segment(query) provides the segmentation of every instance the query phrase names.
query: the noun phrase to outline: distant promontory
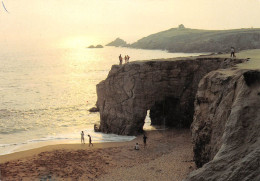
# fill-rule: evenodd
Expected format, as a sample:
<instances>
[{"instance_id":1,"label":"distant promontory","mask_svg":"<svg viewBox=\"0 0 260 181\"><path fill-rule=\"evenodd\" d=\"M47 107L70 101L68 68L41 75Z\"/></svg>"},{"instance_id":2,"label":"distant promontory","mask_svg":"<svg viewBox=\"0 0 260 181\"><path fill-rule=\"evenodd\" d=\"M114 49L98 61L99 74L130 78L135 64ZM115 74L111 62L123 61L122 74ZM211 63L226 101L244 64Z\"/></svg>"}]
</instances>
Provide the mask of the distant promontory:
<instances>
[{"instance_id":1,"label":"distant promontory","mask_svg":"<svg viewBox=\"0 0 260 181\"><path fill-rule=\"evenodd\" d=\"M148 36L143 38L132 44L128 44L123 40L119 38L112 42L106 46L121 46L134 48L141 49L155 49L166 50L170 52L200 53L203 52L229 52L231 47L235 47L236 52L237 51L249 49L260 49L260 28L233 29L229 30L213 30L193 29L187 28L182 24L176 28L172 28L165 31L159 32Z\"/></svg>"},{"instance_id":2,"label":"distant promontory","mask_svg":"<svg viewBox=\"0 0 260 181\"><path fill-rule=\"evenodd\" d=\"M128 43L122 39L118 38L115 39L115 40L107 44L106 46L110 46L123 47L128 47L129 45L130 44L126 44Z\"/></svg>"}]
</instances>

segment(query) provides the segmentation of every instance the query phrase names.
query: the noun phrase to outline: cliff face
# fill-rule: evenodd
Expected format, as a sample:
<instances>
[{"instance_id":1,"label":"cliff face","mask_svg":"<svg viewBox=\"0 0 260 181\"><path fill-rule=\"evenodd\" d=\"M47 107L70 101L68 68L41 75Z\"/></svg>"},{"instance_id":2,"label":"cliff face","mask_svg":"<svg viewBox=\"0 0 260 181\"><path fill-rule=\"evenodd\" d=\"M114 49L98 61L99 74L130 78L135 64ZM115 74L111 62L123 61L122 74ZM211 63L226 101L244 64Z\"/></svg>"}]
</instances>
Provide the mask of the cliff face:
<instances>
[{"instance_id":1,"label":"cliff face","mask_svg":"<svg viewBox=\"0 0 260 181\"><path fill-rule=\"evenodd\" d=\"M192 124L192 135L194 143L194 156L197 166L205 165L201 168L191 173L185 181L209 181L213 180L224 181L228 180L233 181L260 181L260 103L260 71L238 70L227 70L219 70L211 72L200 81L195 102L195 109L194 120Z\"/></svg>"},{"instance_id":2,"label":"cliff face","mask_svg":"<svg viewBox=\"0 0 260 181\"><path fill-rule=\"evenodd\" d=\"M139 62L134 62L121 66L113 65L107 79L97 85L97 96L98 94L97 106L100 111L100 127L102 132L129 135L134 135L142 132L142 130L147 111L150 110L152 124L162 124L161 119L167 126L189 127L192 121L194 112L194 102L198 84L201 79L209 72L222 68L227 68L246 60L232 59L198 57L196 58L186 58L182 60L158 60Z\"/></svg>"}]
</instances>

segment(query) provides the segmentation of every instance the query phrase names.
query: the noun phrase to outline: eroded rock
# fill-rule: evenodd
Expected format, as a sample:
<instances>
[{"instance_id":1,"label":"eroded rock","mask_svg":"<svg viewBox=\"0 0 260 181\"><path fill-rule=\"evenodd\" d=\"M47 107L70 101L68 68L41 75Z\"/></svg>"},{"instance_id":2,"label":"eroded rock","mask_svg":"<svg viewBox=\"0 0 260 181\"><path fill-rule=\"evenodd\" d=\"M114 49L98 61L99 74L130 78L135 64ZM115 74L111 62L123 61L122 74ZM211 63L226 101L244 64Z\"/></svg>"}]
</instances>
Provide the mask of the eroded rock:
<instances>
[{"instance_id":1,"label":"eroded rock","mask_svg":"<svg viewBox=\"0 0 260 181\"><path fill-rule=\"evenodd\" d=\"M260 71L238 70L219 70L210 73L201 80L199 85L195 103L195 109L194 120L192 124L192 136L194 143L194 155L195 161L198 167L203 167L191 173L185 181L211 181L215 180L222 181L260 181L260 96L258 96L260 88Z\"/></svg>"},{"instance_id":2,"label":"eroded rock","mask_svg":"<svg viewBox=\"0 0 260 181\"><path fill-rule=\"evenodd\" d=\"M194 107L194 102L198 84L202 77L206 75L208 72L222 68L227 68L247 60L233 59L218 58L198 57L194 58L172 59L135 62L129 63L122 66L113 65L106 80L100 82L97 86L97 94L98 96L97 105L100 111L100 128L102 132L129 135L135 135L142 132L147 110L151 110L151 120L153 124L161 124L160 120L164 117L166 125L170 126L189 127L193 119ZM163 109L162 105L168 107Z\"/></svg>"}]
</instances>

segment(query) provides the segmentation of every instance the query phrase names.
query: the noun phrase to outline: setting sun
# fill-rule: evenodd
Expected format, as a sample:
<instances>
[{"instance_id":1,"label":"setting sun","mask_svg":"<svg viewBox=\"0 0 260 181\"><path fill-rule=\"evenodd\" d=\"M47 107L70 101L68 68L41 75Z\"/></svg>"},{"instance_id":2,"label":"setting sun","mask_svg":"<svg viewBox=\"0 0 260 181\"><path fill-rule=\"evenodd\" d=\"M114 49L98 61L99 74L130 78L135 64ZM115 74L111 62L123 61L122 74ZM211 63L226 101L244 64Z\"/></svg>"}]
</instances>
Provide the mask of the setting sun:
<instances>
[{"instance_id":1,"label":"setting sun","mask_svg":"<svg viewBox=\"0 0 260 181\"><path fill-rule=\"evenodd\" d=\"M260 0L94 0L0 0L0 181L9 180L41 180L126 181L260 181L260 8Z\"/></svg>"}]
</instances>

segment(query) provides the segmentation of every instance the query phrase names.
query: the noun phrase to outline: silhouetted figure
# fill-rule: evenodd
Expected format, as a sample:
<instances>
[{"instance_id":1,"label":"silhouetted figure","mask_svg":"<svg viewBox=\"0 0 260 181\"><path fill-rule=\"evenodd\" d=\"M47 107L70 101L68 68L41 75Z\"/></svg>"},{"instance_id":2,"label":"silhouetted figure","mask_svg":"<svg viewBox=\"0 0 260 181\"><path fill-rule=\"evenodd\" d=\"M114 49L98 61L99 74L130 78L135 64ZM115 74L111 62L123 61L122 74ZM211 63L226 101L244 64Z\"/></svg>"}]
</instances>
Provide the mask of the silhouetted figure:
<instances>
[{"instance_id":1,"label":"silhouetted figure","mask_svg":"<svg viewBox=\"0 0 260 181\"><path fill-rule=\"evenodd\" d=\"M122 64L123 59L120 53L119 60L119 65L123 65Z\"/></svg>"},{"instance_id":2,"label":"silhouetted figure","mask_svg":"<svg viewBox=\"0 0 260 181\"><path fill-rule=\"evenodd\" d=\"M127 55L127 63L129 63L129 59L130 59L129 55Z\"/></svg>"},{"instance_id":3,"label":"silhouetted figure","mask_svg":"<svg viewBox=\"0 0 260 181\"><path fill-rule=\"evenodd\" d=\"M135 148L135 150L139 150L140 149L138 143L136 143Z\"/></svg>"},{"instance_id":4,"label":"silhouetted figure","mask_svg":"<svg viewBox=\"0 0 260 181\"><path fill-rule=\"evenodd\" d=\"M235 51L234 47L231 47L231 57L237 57L235 55Z\"/></svg>"},{"instance_id":5,"label":"silhouetted figure","mask_svg":"<svg viewBox=\"0 0 260 181\"><path fill-rule=\"evenodd\" d=\"M89 146L92 145L93 146L91 137L92 136L88 135L89 139Z\"/></svg>"},{"instance_id":6,"label":"silhouetted figure","mask_svg":"<svg viewBox=\"0 0 260 181\"><path fill-rule=\"evenodd\" d=\"M128 58L125 54L124 60L125 58L125 63L127 63Z\"/></svg>"},{"instance_id":7,"label":"silhouetted figure","mask_svg":"<svg viewBox=\"0 0 260 181\"><path fill-rule=\"evenodd\" d=\"M147 137L144 133L143 138L144 147L146 147L146 141L148 137Z\"/></svg>"},{"instance_id":8,"label":"silhouetted figure","mask_svg":"<svg viewBox=\"0 0 260 181\"><path fill-rule=\"evenodd\" d=\"M84 143L85 144L84 136L84 132L82 130L81 135L81 143Z\"/></svg>"}]
</instances>

